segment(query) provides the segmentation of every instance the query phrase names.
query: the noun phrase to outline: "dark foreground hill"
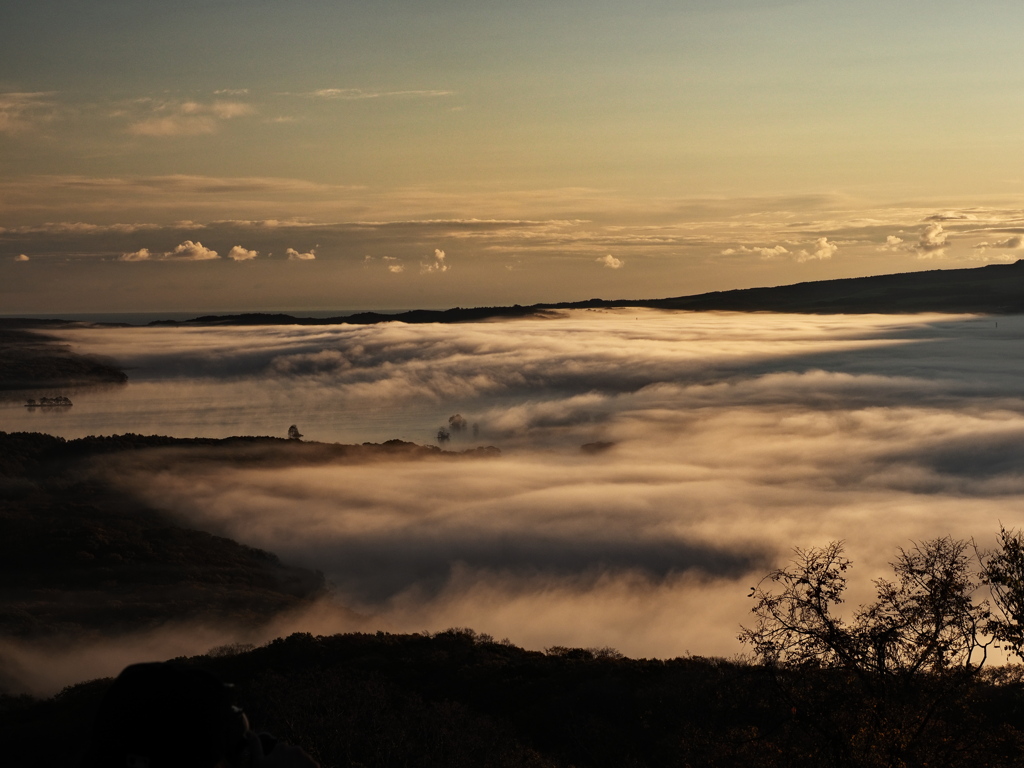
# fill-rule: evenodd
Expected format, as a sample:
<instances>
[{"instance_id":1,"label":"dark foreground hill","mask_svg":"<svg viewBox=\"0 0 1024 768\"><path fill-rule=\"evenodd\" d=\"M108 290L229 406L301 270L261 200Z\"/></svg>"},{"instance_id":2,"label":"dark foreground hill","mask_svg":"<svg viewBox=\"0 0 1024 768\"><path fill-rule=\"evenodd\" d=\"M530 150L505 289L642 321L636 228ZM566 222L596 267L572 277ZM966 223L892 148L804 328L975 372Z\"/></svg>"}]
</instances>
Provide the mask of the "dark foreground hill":
<instances>
[{"instance_id":1,"label":"dark foreground hill","mask_svg":"<svg viewBox=\"0 0 1024 768\"><path fill-rule=\"evenodd\" d=\"M1019 671L1012 669L933 696L943 681L927 679L868 698L841 669L782 673L765 667L713 659L633 660L609 651L557 648L535 653L464 630L451 630L435 635L293 635L257 649L227 648L181 662L207 669L235 684L236 698L255 728L303 746L325 767L395 768L404 766L430 768L637 768L661 766L792 768L831 766L1019 766L1024 718ZM0 698L0 734L6 766L71 766L88 736L93 710L110 680L100 680L71 687L52 699Z\"/></svg>"},{"instance_id":2,"label":"dark foreground hill","mask_svg":"<svg viewBox=\"0 0 1024 768\"><path fill-rule=\"evenodd\" d=\"M783 286L743 289L661 299L592 299L583 301L497 307L455 308L444 310L417 310L393 314L368 312L329 318L305 318L284 314L251 313L236 315L208 315L180 323L176 321L157 321L151 325L270 325L285 324L324 325L344 323L367 324L389 321L412 323L440 323L467 322L501 317L548 316L565 309L643 307L672 310L701 311L783 312L813 314L895 314L928 312L994 314L1024 314L1024 259L1013 264L991 265L977 268L929 271L809 282Z\"/></svg>"}]
</instances>

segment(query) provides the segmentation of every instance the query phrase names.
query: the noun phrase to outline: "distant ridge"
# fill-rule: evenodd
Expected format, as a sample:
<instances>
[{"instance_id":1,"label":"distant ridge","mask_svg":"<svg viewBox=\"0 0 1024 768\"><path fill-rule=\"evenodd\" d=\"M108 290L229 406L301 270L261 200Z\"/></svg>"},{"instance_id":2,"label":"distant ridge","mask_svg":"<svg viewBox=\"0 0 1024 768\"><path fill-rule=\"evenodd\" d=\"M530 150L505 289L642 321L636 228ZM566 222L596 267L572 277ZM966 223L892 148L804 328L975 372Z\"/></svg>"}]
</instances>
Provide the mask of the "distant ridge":
<instances>
[{"instance_id":1,"label":"distant ridge","mask_svg":"<svg viewBox=\"0 0 1024 768\"><path fill-rule=\"evenodd\" d=\"M927 271L799 283L785 286L726 291L638 303L638 305L670 309L760 311L832 314L944 312L949 313L1012 314L1024 313L1024 259L1013 263L963 269Z\"/></svg>"},{"instance_id":2,"label":"distant ridge","mask_svg":"<svg viewBox=\"0 0 1024 768\"><path fill-rule=\"evenodd\" d=\"M370 324L391 321L410 323L453 323L504 317L542 316L565 309L635 307L696 311L784 312L810 314L897 314L927 312L989 314L1024 314L1024 259L1014 263L953 270L936 270L809 282L780 286L721 291L664 299L616 300L592 299L583 301L497 307L457 308L445 310L416 310L394 314L369 312L328 318L303 318L285 314L253 313L234 315L208 315L185 321L155 321L149 325L256 325L299 324L303 325Z\"/></svg>"}]
</instances>

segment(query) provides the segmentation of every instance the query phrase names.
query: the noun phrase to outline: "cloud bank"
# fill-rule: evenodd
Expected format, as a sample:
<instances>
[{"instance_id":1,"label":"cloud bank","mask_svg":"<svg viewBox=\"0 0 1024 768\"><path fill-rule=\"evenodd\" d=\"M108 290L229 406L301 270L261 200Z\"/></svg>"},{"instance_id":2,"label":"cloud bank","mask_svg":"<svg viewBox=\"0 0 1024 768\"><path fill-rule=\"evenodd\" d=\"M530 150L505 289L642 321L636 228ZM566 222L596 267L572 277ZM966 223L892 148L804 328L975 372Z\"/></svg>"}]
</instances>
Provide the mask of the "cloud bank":
<instances>
[{"instance_id":1,"label":"cloud bank","mask_svg":"<svg viewBox=\"0 0 1024 768\"><path fill-rule=\"evenodd\" d=\"M850 603L880 575L898 546L935 535L973 536L984 546L998 527L1024 525L1024 401L1018 392L1024 364L1013 351L1024 341L1024 319L937 316L812 316L666 313L632 310L569 312L557 319L458 324L301 327L77 329L63 334L78 350L116 357L135 372L127 390L76 397L76 409L48 426L12 407L9 429L44 428L68 435L132 431L215 436L284 433L293 422L311 440L357 443L395 438L431 444L456 413L474 428L451 432L450 451L488 443L502 449L500 458L277 465L257 470L213 460L187 461L169 454L112 469L116 481L183 520L324 571L337 589L331 600L286 626L307 631L417 631L467 625L530 647L610 645L632 655L734 654L736 629L747 617L749 586L797 547L844 538L855 564Z\"/></svg>"}]
</instances>

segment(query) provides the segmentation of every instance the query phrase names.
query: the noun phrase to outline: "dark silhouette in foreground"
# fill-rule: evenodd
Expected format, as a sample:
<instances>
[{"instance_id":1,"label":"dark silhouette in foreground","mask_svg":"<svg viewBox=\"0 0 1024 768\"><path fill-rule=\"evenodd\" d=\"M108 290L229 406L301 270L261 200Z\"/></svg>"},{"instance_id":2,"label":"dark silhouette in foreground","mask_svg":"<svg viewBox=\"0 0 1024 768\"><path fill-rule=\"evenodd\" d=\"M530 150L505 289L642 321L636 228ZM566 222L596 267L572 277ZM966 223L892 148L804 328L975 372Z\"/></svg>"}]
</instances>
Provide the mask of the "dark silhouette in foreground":
<instances>
[{"instance_id":1,"label":"dark silhouette in foreground","mask_svg":"<svg viewBox=\"0 0 1024 768\"><path fill-rule=\"evenodd\" d=\"M130 665L114 680L99 703L90 741L81 764L83 768L308 768L319 768L301 749L280 742L270 734L253 732L243 711L232 703L232 688L208 671L178 664L157 662Z\"/></svg>"},{"instance_id":2,"label":"dark silhouette in foreground","mask_svg":"<svg viewBox=\"0 0 1024 768\"><path fill-rule=\"evenodd\" d=\"M1024 533L1000 528L995 549L984 551L971 542L943 537L901 548L892 564L893 579L875 579L876 599L851 611L842 611L850 565L840 541L821 548L797 549L790 565L773 571L751 590L756 623L743 629L739 639L751 646L764 668L774 674L780 696L816 737L829 764L846 766L960 765L963 752L974 737L979 699L991 682L1013 681L999 692L1014 702L1013 729L1021 728L1020 668L1003 668L984 678L986 662L998 642L1008 653L1024 659ZM807 687L808 676L819 678L824 685ZM946 712L960 712L956 718L945 718Z\"/></svg>"},{"instance_id":3,"label":"dark silhouette in foreground","mask_svg":"<svg viewBox=\"0 0 1024 768\"><path fill-rule=\"evenodd\" d=\"M251 650L217 649L209 655L178 661L236 683L235 693L254 723L307 750L324 768L418 766L429 768L598 768L692 766L715 768L819 768L823 766L1018 766L1024 741L1021 668L1005 668L978 675L956 697L946 698L927 711L926 735L901 763L884 753L837 753L821 732L831 721L849 725L869 717L863 710L875 704L839 670L819 667L772 669L760 664L695 657L662 660L624 658L607 649L551 648L546 652L528 651L463 628L430 635L351 634L326 637L297 634ZM0 698L0 734L10 768L30 765L45 768L75 764L76 746L86 740L96 706L111 681L100 680L71 687L49 701ZM893 706L910 707L927 703L933 679L927 674ZM917 735L886 731L895 741Z\"/></svg>"}]
</instances>

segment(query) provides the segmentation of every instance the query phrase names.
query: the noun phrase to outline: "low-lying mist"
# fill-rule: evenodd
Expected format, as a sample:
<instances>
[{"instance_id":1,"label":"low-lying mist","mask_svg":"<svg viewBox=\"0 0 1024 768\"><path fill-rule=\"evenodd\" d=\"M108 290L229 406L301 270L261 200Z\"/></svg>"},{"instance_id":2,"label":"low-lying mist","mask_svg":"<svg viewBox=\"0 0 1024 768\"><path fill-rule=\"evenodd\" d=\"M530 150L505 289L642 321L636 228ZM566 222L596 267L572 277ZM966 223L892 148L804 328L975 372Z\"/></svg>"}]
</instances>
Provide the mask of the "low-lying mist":
<instances>
[{"instance_id":1,"label":"low-lying mist","mask_svg":"<svg viewBox=\"0 0 1024 768\"><path fill-rule=\"evenodd\" d=\"M174 428L123 426L145 402L123 395L124 412L97 393L97 403L62 418L69 437L101 413L111 413L106 430L214 436L243 432L282 434L295 422L310 440L352 442L403 438L433 443L441 426L450 432L449 450L489 444L502 449L500 458L423 459L250 468L229 463L178 461L172 452L107 468L112 481L182 521L279 554L283 560L322 570L335 588L330 598L263 631L436 631L463 625L524 646L611 646L633 656L733 655L743 650L735 638L749 614L749 588L792 550L843 538L853 561L850 604L866 598L900 545L947 534L991 545L999 525L1021 526L1024 489L1023 317L815 316L617 311L575 311L559 319L462 324L190 329L90 329L65 334L77 349L114 358L135 370L129 387L176 413ZM190 650L201 653L214 643L202 634ZM242 638L217 627L216 643Z\"/></svg>"}]
</instances>

